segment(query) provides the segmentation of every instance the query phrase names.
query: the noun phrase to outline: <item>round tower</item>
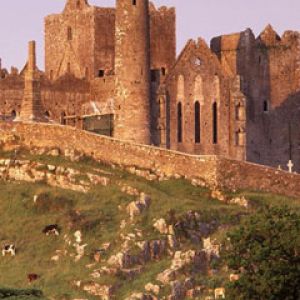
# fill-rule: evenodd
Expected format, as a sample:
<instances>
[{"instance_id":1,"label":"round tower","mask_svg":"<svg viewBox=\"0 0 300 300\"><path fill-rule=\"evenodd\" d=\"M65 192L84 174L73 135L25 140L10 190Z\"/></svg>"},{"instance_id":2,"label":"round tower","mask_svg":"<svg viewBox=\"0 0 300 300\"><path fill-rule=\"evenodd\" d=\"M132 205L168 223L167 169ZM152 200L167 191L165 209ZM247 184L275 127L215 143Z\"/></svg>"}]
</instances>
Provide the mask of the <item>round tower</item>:
<instances>
[{"instance_id":1,"label":"round tower","mask_svg":"<svg viewBox=\"0 0 300 300\"><path fill-rule=\"evenodd\" d=\"M115 89L116 115L114 129L114 136L117 138L143 144L150 144L150 37L149 4L149 0L116 0L115 47L115 77L116 75Z\"/></svg>"}]
</instances>

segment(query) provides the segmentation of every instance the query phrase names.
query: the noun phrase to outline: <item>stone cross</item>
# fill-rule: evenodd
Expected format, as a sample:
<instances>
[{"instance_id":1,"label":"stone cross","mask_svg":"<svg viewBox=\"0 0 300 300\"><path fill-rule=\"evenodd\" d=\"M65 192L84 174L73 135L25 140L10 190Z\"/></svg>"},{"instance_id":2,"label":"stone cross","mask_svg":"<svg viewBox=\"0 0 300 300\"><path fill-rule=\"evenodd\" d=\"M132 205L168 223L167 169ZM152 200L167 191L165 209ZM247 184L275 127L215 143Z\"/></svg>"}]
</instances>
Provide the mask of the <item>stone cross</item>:
<instances>
[{"instance_id":1,"label":"stone cross","mask_svg":"<svg viewBox=\"0 0 300 300\"><path fill-rule=\"evenodd\" d=\"M288 164L287 165L288 168L290 173L294 172L293 171L294 164L293 164L292 160L289 160Z\"/></svg>"}]
</instances>

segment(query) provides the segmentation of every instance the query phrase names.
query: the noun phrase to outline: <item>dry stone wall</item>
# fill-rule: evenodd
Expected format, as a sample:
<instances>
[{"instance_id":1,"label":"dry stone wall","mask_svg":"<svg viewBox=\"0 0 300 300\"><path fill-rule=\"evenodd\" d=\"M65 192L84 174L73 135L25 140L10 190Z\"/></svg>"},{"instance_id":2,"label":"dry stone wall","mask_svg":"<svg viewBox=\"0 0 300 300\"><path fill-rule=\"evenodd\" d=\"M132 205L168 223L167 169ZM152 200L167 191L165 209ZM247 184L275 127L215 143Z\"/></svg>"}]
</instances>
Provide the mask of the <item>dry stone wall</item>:
<instances>
[{"instance_id":1,"label":"dry stone wall","mask_svg":"<svg viewBox=\"0 0 300 300\"><path fill-rule=\"evenodd\" d=\"M12 124L4 123L0 123L1 141L8 143L14 142L6 136L7 134L14 135L17 139L17 143L21 146L30 148L34 147L41 148L50 147L55 147L63 151L72 148L80 153L90 156L97 160L111 164L116 164L123 167L136 166L137 168L150 170L156 173L163 173L167 176L171 176L178 177L182 176L196 183L204 183L212 187L217 186L233 190L240 189L245 189L258 190L287 195L292 196L300 196L300 176L295 174L290 174L286 172L245 162L231 160L224 157L212 156L195 156L148 146L139 145L93 134L70 127L45 124L33 124L18 123Z\"/></svg>"}]
</instances>

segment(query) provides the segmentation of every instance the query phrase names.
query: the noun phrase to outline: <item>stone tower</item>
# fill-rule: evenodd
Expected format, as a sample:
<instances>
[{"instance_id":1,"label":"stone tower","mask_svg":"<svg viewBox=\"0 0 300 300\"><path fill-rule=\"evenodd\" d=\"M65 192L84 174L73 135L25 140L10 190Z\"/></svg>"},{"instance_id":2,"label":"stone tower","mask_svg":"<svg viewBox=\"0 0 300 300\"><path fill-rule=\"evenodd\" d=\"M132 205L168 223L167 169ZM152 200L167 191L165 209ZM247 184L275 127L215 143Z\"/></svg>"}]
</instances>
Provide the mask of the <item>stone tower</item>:
<instances>
[{"instance_id":1,"label":"stone tower","mask_svg":"<svg viewBox=\"0 0 300 300\"><path fill-rule=\"evenodd\" d=\"M28 59L25 71L25 83L23 99L21 108L20 115L15 121L26 121L47 122L48 120L44 115L43 108L41 100L40 79L39 73L37 69L36 62L35 41L31 41L29 44L29 50Z\"/></svg>"},{"instance_id":2,"label":"stone tower","mask_svg":"<svg viewBox=\"0 0 300 300\"><path fill-rule=\"evenodd\" d=\"M115 85L116 116L114 134L116 138L127 140L143 144L150 144L150 48L150 37L149 4L149 0L116 0L115 43L115 63L116 87Z\"/></svg>"}]
</instances>

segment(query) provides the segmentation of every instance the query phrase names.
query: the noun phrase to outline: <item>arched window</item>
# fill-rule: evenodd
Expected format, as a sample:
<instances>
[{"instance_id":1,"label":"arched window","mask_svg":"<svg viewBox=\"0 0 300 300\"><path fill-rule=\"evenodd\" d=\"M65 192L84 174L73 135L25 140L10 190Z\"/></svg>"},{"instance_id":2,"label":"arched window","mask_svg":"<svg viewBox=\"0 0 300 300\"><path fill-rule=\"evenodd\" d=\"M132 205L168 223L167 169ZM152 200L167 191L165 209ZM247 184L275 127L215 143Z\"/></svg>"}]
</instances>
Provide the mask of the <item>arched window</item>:
<instances>
[{"instance_id":1,"label":"arched window","mask_svg":"<svg viewBox=\"0 0 300 300\"><path fill-rule=\"evenodd\" d=\"M268 101L264 101L263 106L263 108L264 112L268 112L269 110L269 105Z\"/></svg>"},{"instance_id":2,"label":"arched window","mask_svg":"<svg viewBox=\"0 0 300 300\"><path fill-rule=\"evenodd\" d=\"M180 101L177 105L177 139L178 143L182 143L182 136L183 138L182 129L183 129L182 122L183 121L182 118L182 104Z\"/></svg>"},{"instance_id":3,"label":"arched window","mask_svg":"<svg viewBox=\"0 0 300 300\"><path fill-rule=\"evenodd\" d=\"M49 118L50 116L50 115L49 111L47 111L44 113L45 117Z\"/></svg>"},{"instance_id":4,"label":"arched window","mask_svg":"<svg viewBox=\"0 0 300 300\"><path fill-rule=\"evenodd\" d=\"M72 34L72 28L69 26L67 29L67 40L70 41L71 41L73 37Z\"/></svg>"},{"instance_id":5,"label":"arched window","mask_svg":"<svg viewBox=\"0 0 300 300\"><path fill-rule=\"evenodd\" d=\"M14 109L11 113L12 120L13 119L15 119L17 115L15 110Z\"/></svg>"},{"instance_id":6,"label":"arched window","mask_svg":"<svg viewBox=\"0 0 300 300\"><path fill-rule=\"evenodd\" d=\"M212 117L213 121L213 144L217 144L218 142L218 117L217 104L215 101L212 106L212 113L213 119Z\"/></svg>"},{"instance_id":7,"label":"arched window","mask_svg":"<svg viewBox=\"0 0 300 300\"><path fill-rule=\"evenodd\" d=\"M195 142L196 144L201 142L201 110L199 101L196 101L194 107L195 105L194 109L195 117L194 115L195 125Z\"/></svg>"}]
</instances>

